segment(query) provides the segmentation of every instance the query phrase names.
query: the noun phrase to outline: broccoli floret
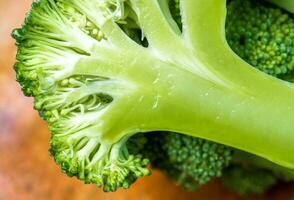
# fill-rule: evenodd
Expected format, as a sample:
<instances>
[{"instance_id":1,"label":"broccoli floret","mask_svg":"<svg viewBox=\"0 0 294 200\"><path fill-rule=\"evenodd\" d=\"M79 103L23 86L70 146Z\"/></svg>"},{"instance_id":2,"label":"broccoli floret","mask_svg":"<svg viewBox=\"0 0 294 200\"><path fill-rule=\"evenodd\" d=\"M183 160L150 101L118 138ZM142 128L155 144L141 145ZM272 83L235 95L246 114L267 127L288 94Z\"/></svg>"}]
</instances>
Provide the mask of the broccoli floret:
<instances>
[{"instance_id":1,"label":"broccoli floret","mask_svg":"<svg viewBox=\"0 0 294 200\"><path fill-rule=\"evenodd\" d=\"M264 2L245 0L234 0L229 3L227 16L226 31L228 43L237 54L249 63L262 71L273 76L279 77L281 78L294 70L294 52L293 48L294 42L294 20L292 16L278 8L274 8Z\"/></svg>"},{"instance_id":2,"label":"broccoli floret","mask_svg":"<svg viewBox=\"0 0 294 200\"><path fill-rule=\"evenodd\" d=\"M239 194L244 196L247 195L258 194L262 194L277 183L277 177L275 177L271 171L255 168L250 168L242 167L238 165L234 166L235 165L231 165L230 167L225 170L223 176L224 184L235 191Z\"/></svg>"},{"instance_id":3,"label":"broccoli floret","mask_svg":"<svg viewBox=\"0 0 294 200\"><path fill-rule=\"evenodd\" d=\"M95 2L67 1L41 0L33 3L32 8L21 29L17 29L12 33L18 44L17 62L15 66L17 77L26 95L35 97L35 107L47 122L52 133L50 153L54 156L56 162L61 165L62 170L70 176L76 176L87 183L95 183L106 191L114 191L120 187L128 188L136 179L150 173L146 165L150 162L139 154L130 155L126 146L126 141L132 135L127 135L112 143L99 134L103 128L100 120L107 106L115 100L113 96L119 96L117 90L124 89L124 83L113 80L95 74L87 73L95 69L95 65L83 68L87 65L87 59L98 59L99 53L95 48L100 48L106 38L96 24L90 20L88 16L82 12ZM113 1L101 5L104 11L114 15L121 12L113 10ZM138 140L135 144L139 146L142 141ZM131 149L134 142L129 142ZM103 92L110 92L110 95ZM120 9L118 4L116 9Z\"/></svg>"},{"instance_id":4,"label":"broccoli floret","mask_svg":"<svg viewBox=\"0 0 294 200\"><path fill-rule=\"evenodd\" d=\"M286 181L286 182L294 180L294 170L282 167L271 162L254 155L246 153L241 151L235 150L233 156L230 166L225 169L223 173L222 179L225 185L226 186L231 189L242 195L261 194L265 192L273 186L279 181Z\"/></svg>"},{"instance_id":5,"label":"broccoli floret","mask_svg":"<svg viewBox=\"0 0 294 200\"><path fill-rule=\"evenodd\" d=\"M195 180L200 184L204 184L208 182L212 178L221 176L222 169L228 165L231 156L229 155L231 154L227 147L223 145L219 145L216 143L207 141L202 139L198 139L190 136L183 137L179 134L174 134L167 134L163 146L163 150L167 152L169 160L174 167L178 170L185 173L187 176L191 177Z\"/></svg>"},{"instance_id":6,"label":"broccoli floret","mask_svg":"<svg viewBox=\"0 0 294 200\"><path fill-rule=\"evenodd\" d=\"M143 154L150 159L153 168L157 168L163 171L171 178L184 187L189 190L193 190L206 183L216 177L220 177L224 168L227 166L231 158L231 150L229 147L205 140L189 136L185 136L177 133L159 132L161 133L146 134L147 141L146 145L143 149L142 155Z\"/></svg>"},{"instance_id":7,"label":"broccoli floret","mask_svg":"<svg viewBox=\"0 0 294 200\"><path fill-rule=\"evenodd\" d=\"M22 27L12 32L18 47L16 69L17 77L25 94L35 98L35 107L43 118L47 121L52 134L50 151L56 161L69 176L75 176L87 183L93 183L103 187L105 191L114 191L120 187L127 188L137 179L150 173L147 166L148 161L139 150L145 143L145 139L135 138L128 140L137 133L142 132L147 134L154 131L164 131L175 132L190 136L184 139L178 144L172 139L167 141L176 148L190 142L198 147L201 154L195 156L185 151L187 157L194 156L192 161L182 155L181 162L186 163L186 167L179 165L179 161L172 157L179 154L178 150L168 154L174 164L174 169L186 171L197 178L199 182L204 182L213 177L217 176L229 158L226 147L207 142L216 142L222 145L226 145L258 155L290 168L294 168L294 157L287 153L292 150L291 144L294 139L292 122L293 114L294 89L293 85L267 75L255 69L233 53L227 44L225 34L226 0L180 0L180 12L182 27L178 27L172 17L168 0L39 0L34 3ZM188 168L188 163L198 166L209 164L208 175ZM212 161L203 155L208 152ZM219 158L224 160L215 162ZM136 36L141 32L141 37Z\"/></svg>"}]
</instances>

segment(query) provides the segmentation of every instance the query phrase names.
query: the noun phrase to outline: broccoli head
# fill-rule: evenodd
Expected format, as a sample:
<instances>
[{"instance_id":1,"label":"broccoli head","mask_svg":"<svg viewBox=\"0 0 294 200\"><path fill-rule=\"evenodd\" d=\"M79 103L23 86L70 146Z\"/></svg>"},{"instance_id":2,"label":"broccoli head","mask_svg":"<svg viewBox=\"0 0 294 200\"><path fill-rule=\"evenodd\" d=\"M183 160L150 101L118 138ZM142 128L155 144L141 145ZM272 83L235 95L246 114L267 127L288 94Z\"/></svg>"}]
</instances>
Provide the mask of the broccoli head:
<instances>
[{"instance_id":1,"label":"broccoli head","mask_svg":"<svg viewBox=\"0 0 294 200\"><path fill-rule=\"evenodd\" d=\"M127 188L137 179L150 173L147 166L148 160L141 151L134 150L143 146L146 141L139 137L128 140L137 133L148 133L156 131L169 131L183 134L191 137L178 142L167 137L167 142L176 148L183 145L197 145L200 155L194 155L192 146L187 147L182 154L177 150L168 154L176 170L187 172L189 176L196 177L198 182L207 182L212 176L217 176L229 158L226 147L200 140L203 139L249 152L290 168L294 168L294 158L290 153L293 139L294 91L293 85L258 71L235 54L228 45L225 36L226 0L179 0L179 6L171 7L169 0L39 0L34 3L21 28L12 31L18 48L15 67L17 79L26 95L35 97L34 107L47 122L52 135L50 151L56 161L69 176L75 176L87 183L93 183L103 187L105 191L114 191L120 187ZM178 26L172 15L173 10L179 7L182 27ZM199 170L181 166L181 162L198 168L213 167L201 174ZM170 153L171 147L166 145L165 149ZM179 158L174 157L181 154Z\"/></svg>"}]
</instances>

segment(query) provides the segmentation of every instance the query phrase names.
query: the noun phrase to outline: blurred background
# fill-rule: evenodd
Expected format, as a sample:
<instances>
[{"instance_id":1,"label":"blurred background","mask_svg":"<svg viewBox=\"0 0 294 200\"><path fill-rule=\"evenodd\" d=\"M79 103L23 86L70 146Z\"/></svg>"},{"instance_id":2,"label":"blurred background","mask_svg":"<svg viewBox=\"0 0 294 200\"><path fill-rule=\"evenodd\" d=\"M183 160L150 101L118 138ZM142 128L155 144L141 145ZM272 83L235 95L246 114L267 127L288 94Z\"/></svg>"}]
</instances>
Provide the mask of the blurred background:
<instances>
[{"instance_id":1,"label":"blurred background","mask_svg":"<svg viewBox=\"0 0 294 200\"><path fill-rule=\"evenodd\" d=\"M94 199L117 200L204 200L294 200L294 184L281 184L274 188L263 196L245 197L242 198L223 187L218 180L216 180L195 192L187 192L168 180L164 175L155 170L150 177L146 177L138 181L128 190L120 190L115 193L104 193L99 189L93 185L86 185L74 178L70 178L63 174L48 153L50 133L47 129L46 123L41 120L38 115L33 109L33 98L24 97L15 79L13 68L14 59L16 51L13 40L10 36L12 29L20 26L23 19L31 4L31 0L0 0L0 200L23 200L30 199L75 200Z\"/></svg>"}]
</instances>

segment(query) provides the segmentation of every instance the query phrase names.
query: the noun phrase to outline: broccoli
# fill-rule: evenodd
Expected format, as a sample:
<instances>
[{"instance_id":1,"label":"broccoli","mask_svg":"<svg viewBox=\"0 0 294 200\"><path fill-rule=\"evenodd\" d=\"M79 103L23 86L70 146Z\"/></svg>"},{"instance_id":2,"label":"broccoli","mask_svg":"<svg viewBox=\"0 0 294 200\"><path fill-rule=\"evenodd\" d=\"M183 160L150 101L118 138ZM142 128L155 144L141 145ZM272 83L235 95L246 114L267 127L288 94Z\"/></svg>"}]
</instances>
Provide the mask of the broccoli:
<instances>
[{"instance_id":1,"label":"broccoli","mask_svg":"<svg viewBox=\"0 0 294 200\"><path fill-rule=\"evenodd\" d=\"M273 76L289 81L293 82L294 58L293 44L294 38L294 21L293 16L280 9L263 2L244 0L246 1L237 0L229 2L226 29L227 39L229 44L236 53L253 66L262 71ZM278 166L257 157L247 154L237 152L233 159L232 164L224 172L222 179L225 185L242 195L259 194L263 193L274 185L280 180L285 181L294 181L293 171ZM294 5L288 3L288 8ZM276 3L280 2L284 3L286 1L276 1Z\"/></svg>"},{"instance_id":2,"label":"broccoli","mask_svg":"<svg viewBox=\"0 0 294 200\"><path fill-rule=\"evenodd\" d=\"M236 53L246 61L260 70L270 75L282 78L287 75L294 69L294 53L293 49L294 31L294 20L290 15L277 8L273 8L269 5L265 5L260 2L233 0L228 6L228 11L226 29L227 36L229 44Z\"/></svg>"},{"instance_id":3,"label":"broccoli","mask_svg":"<svg viewBox=\"0 0 294 200\"><path fill-rule=\"evenodd\" d=\"M235 150L233 157L229 166L223 172L222 180L224 185L242 195L261 194L265 192L279 181L284 181L286 182L294 180L294 170L288 169L275 164L271 162L251 154L246 153L241 151Z\"/></svg>"},{"instance_id":4,"label":"broccoli","mask_svg":"<svg viewBox=\"0 0 294 200\"><path fill-rule=\"evenodd\" d=\"M262 194L268 189L275 185L277 182L277 178L273 175L271 171L264 170L262 169L249 167L247 168L243 168L238 165L230 165L223 175L224 184L228 187L236 191L241 195L244 196L250 194Z\"/></svg>"},{"instance_id":5,"label":"broccoli","mask_svg":"<svg viewBox=\"0 0 294 200\"><path fill-rule=\"evenodd\" d=\"M230 150L225 145L263 157L285 167L294 168L294 157L288 153L292 150L291 143L294 138L292 122L293 112L294 89L292 84L268 75L254 68L234 53L228 45L225 36L226 0L180 0L178 6L170 7L167 0L40 0L34 3L21 28L12 31L18 48L15 67L17 78L25 95L35 97L34 107L47 122L52 135L50 152L56 161L69 176L75 176L87 183L93 183L107 191L114 191L121 187L128 188L135 180L150 173L148 166L148 156L143 152L148 141L143 138L136 137L135 133L145 133L149 138L156 130L159 137L165 131L179 133L188 136L178 142L168 136L166 141L176 148L183 145L187 147L181 151L165 145L163 147L171 158L175 173L183 170L182 176L178 176L179 181L186 176L197 177L198 182L203 183L220 174L221 169L225 167L230 159ZM178 8L182 11L176 14L181 17L182 26L178 26L171 11ZM189 164L195 167L210 167L201 174L198 169L186 168ZM200 153L193 156L190 144L197 146ZM179 153L181 157L174 159Z\"/></svg>"},{"instance_id":6,"label":"broccoli","mask_svg":"<svg viewBox=\"0 0 294 200\"><path fill-rule=\"evenodd\" d=\"M206 140L174 133L162 132L145 134L147 141L142 149L142 154L146 157L150 159L153 168L159 169L166 173L171 178L188 190L192 191L196 189L200 186L208 182L215 177L220 177L224 168L227 167L231 159L232 150L229 147Z\"/></svg>"},{"instance_id":7,"label":"broccoli","mask_svg":"<svg viewBox=\"0 0 294 200\"><path fill-rule=\"evenodd\" d=\"M266 0L278 6L279 6L284 9L290 12L290 13L294 13L294 5L292 0Z\"/></svg>"},{"instance_id":8,"label":"broccoli","mask_svg":"<svg viewBox=\"0 0 294 200\"><path fill-rule=\"evenodd\" d=\"M172 133L159 135L147 136L148 144L145 149L148 152L153 152L152 156L148 155L151 160L153 167L163 170L170 177L187 189L193 190L208 181L213 178L222 176L225 184L240 194L244 195L261 193L265 191L276 183L278 179L286 181L294 180L293 172L285 168L279 167L269 162L264 165L260 165L256 166L256 163L265 163L262 159L255 157L254 162L248 163L248 156L240 156L240 153L234 153L232 162L227 162L231 160L233 149L225 148L221 145L193 137ZM260 70L273 76L285 79L293 77L293 65L294 55L292 51L292 41L294 41L294 20L290 15L281 10L263 2L259 2L244 0L233 0L228 3L228 13L226 23L226 33L229 44L236 53L249 63ZM206 147L215 146L224 150L221 155L228 155L225 160L219 158L207 167L207 160L216 156L210 156L215 152L215 148L206 148L205 154L197 149L201 148L201 144L206 143ZM174 18L180 27L182 27L179 6L179 1L170 1L170 6ZM193 165L191 161L180 160L182 161L175 164L174 159L180 159L183 157L187 158L195 162L203 164L204 168L198 165ZM207 156L207 150L210 155L205 160L202 155ZM203 181L199 176L205 176L206 182ZM217 165L221 167L216 169L211 167ZM190 149L188 156L185 149ZM190 141L186 144L180 141ZM196 170L199 174L193 174ZM210 174L213 176L206 176L204 175ZM265 178L260 179L261 175ZM225 168L229 163L229 167Z\"/></svg>"}]
</instances>

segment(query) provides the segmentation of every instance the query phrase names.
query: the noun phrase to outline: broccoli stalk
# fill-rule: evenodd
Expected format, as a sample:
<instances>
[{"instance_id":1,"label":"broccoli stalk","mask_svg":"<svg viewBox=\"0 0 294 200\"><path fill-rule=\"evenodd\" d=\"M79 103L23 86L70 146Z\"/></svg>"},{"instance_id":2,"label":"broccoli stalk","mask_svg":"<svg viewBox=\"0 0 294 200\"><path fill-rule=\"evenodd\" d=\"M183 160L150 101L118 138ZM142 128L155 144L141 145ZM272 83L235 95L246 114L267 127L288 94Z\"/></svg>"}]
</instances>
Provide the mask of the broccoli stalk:
<instances>
[{"instance_id":1,"label":"broccoli stalk","mask_svg":"<svg viewBox=\"0 0 294 200\"><path fill-rule=\"evenodd\" d=\"M57 162L68 175L77 177L88 183L95 183L99 186L103 186L105 191L113 191L120 187L126 188L139 177L150 174L145 165L149 162L139 154L130 154L126 145L129 138L138 132L163 131L171 131L205 139L223 144L258 155L287 167L294 168L294 157L289 153L294 136L292 132L294 90L293 85L269 76L253 68L233 53L226 41L225 32L226 0L181 0L182 31L176 26L167 7L168 1L146 0L107 0L103 1L93 0L41 0L35 2L22 28L15 30L13 34L18 46L17 62L15 66L17 77L25 93L35 97L35 107L48 123L52 133L51 152ZM147 48L137 44L118 26L126 19L128 14L135 14L137 22L148 42Z\"/></svg>"},{"instance_id":2,"label":"broccoli stalk","mask_svg":"<svg viewBox=\"0 0 294 200\"><path fill-rule=\"evenodd\" d=\"M291 0L266 0L288 11L292 13L294 13L294 2Z\"/></svg>"},{"instance_id":3,"label":"broccoli stalk","mask_svg":"<svg viewBox=\"0 0 294 200\"><path fill-rule=\"evenodd\" d=\"M284 180L289 181L294 179L292 170L281 167L256 156L242 156L235 150L229 147L198 138L176 133L157 133L155 134L147 134L148 142L143 150L152 163L152 167L158 168L167 174L168 177L174 180L186 189L191 190L195 190L201 185L206 183L215 177L222 177L226 185L240 194L246 195L264 192L279 180ZM226 36L229 44L236 54L253 66L263 72L282 79L291 80L293 68L293 52L291 51L293 38L293 19L290 14L265 2L246 0L234 0L227 3ZM174 0L169 2L172 15L179 27L182 27L179 2L178 0ZM232 161L232 152L234 152Z\"/></svg>"}]
</instances>

